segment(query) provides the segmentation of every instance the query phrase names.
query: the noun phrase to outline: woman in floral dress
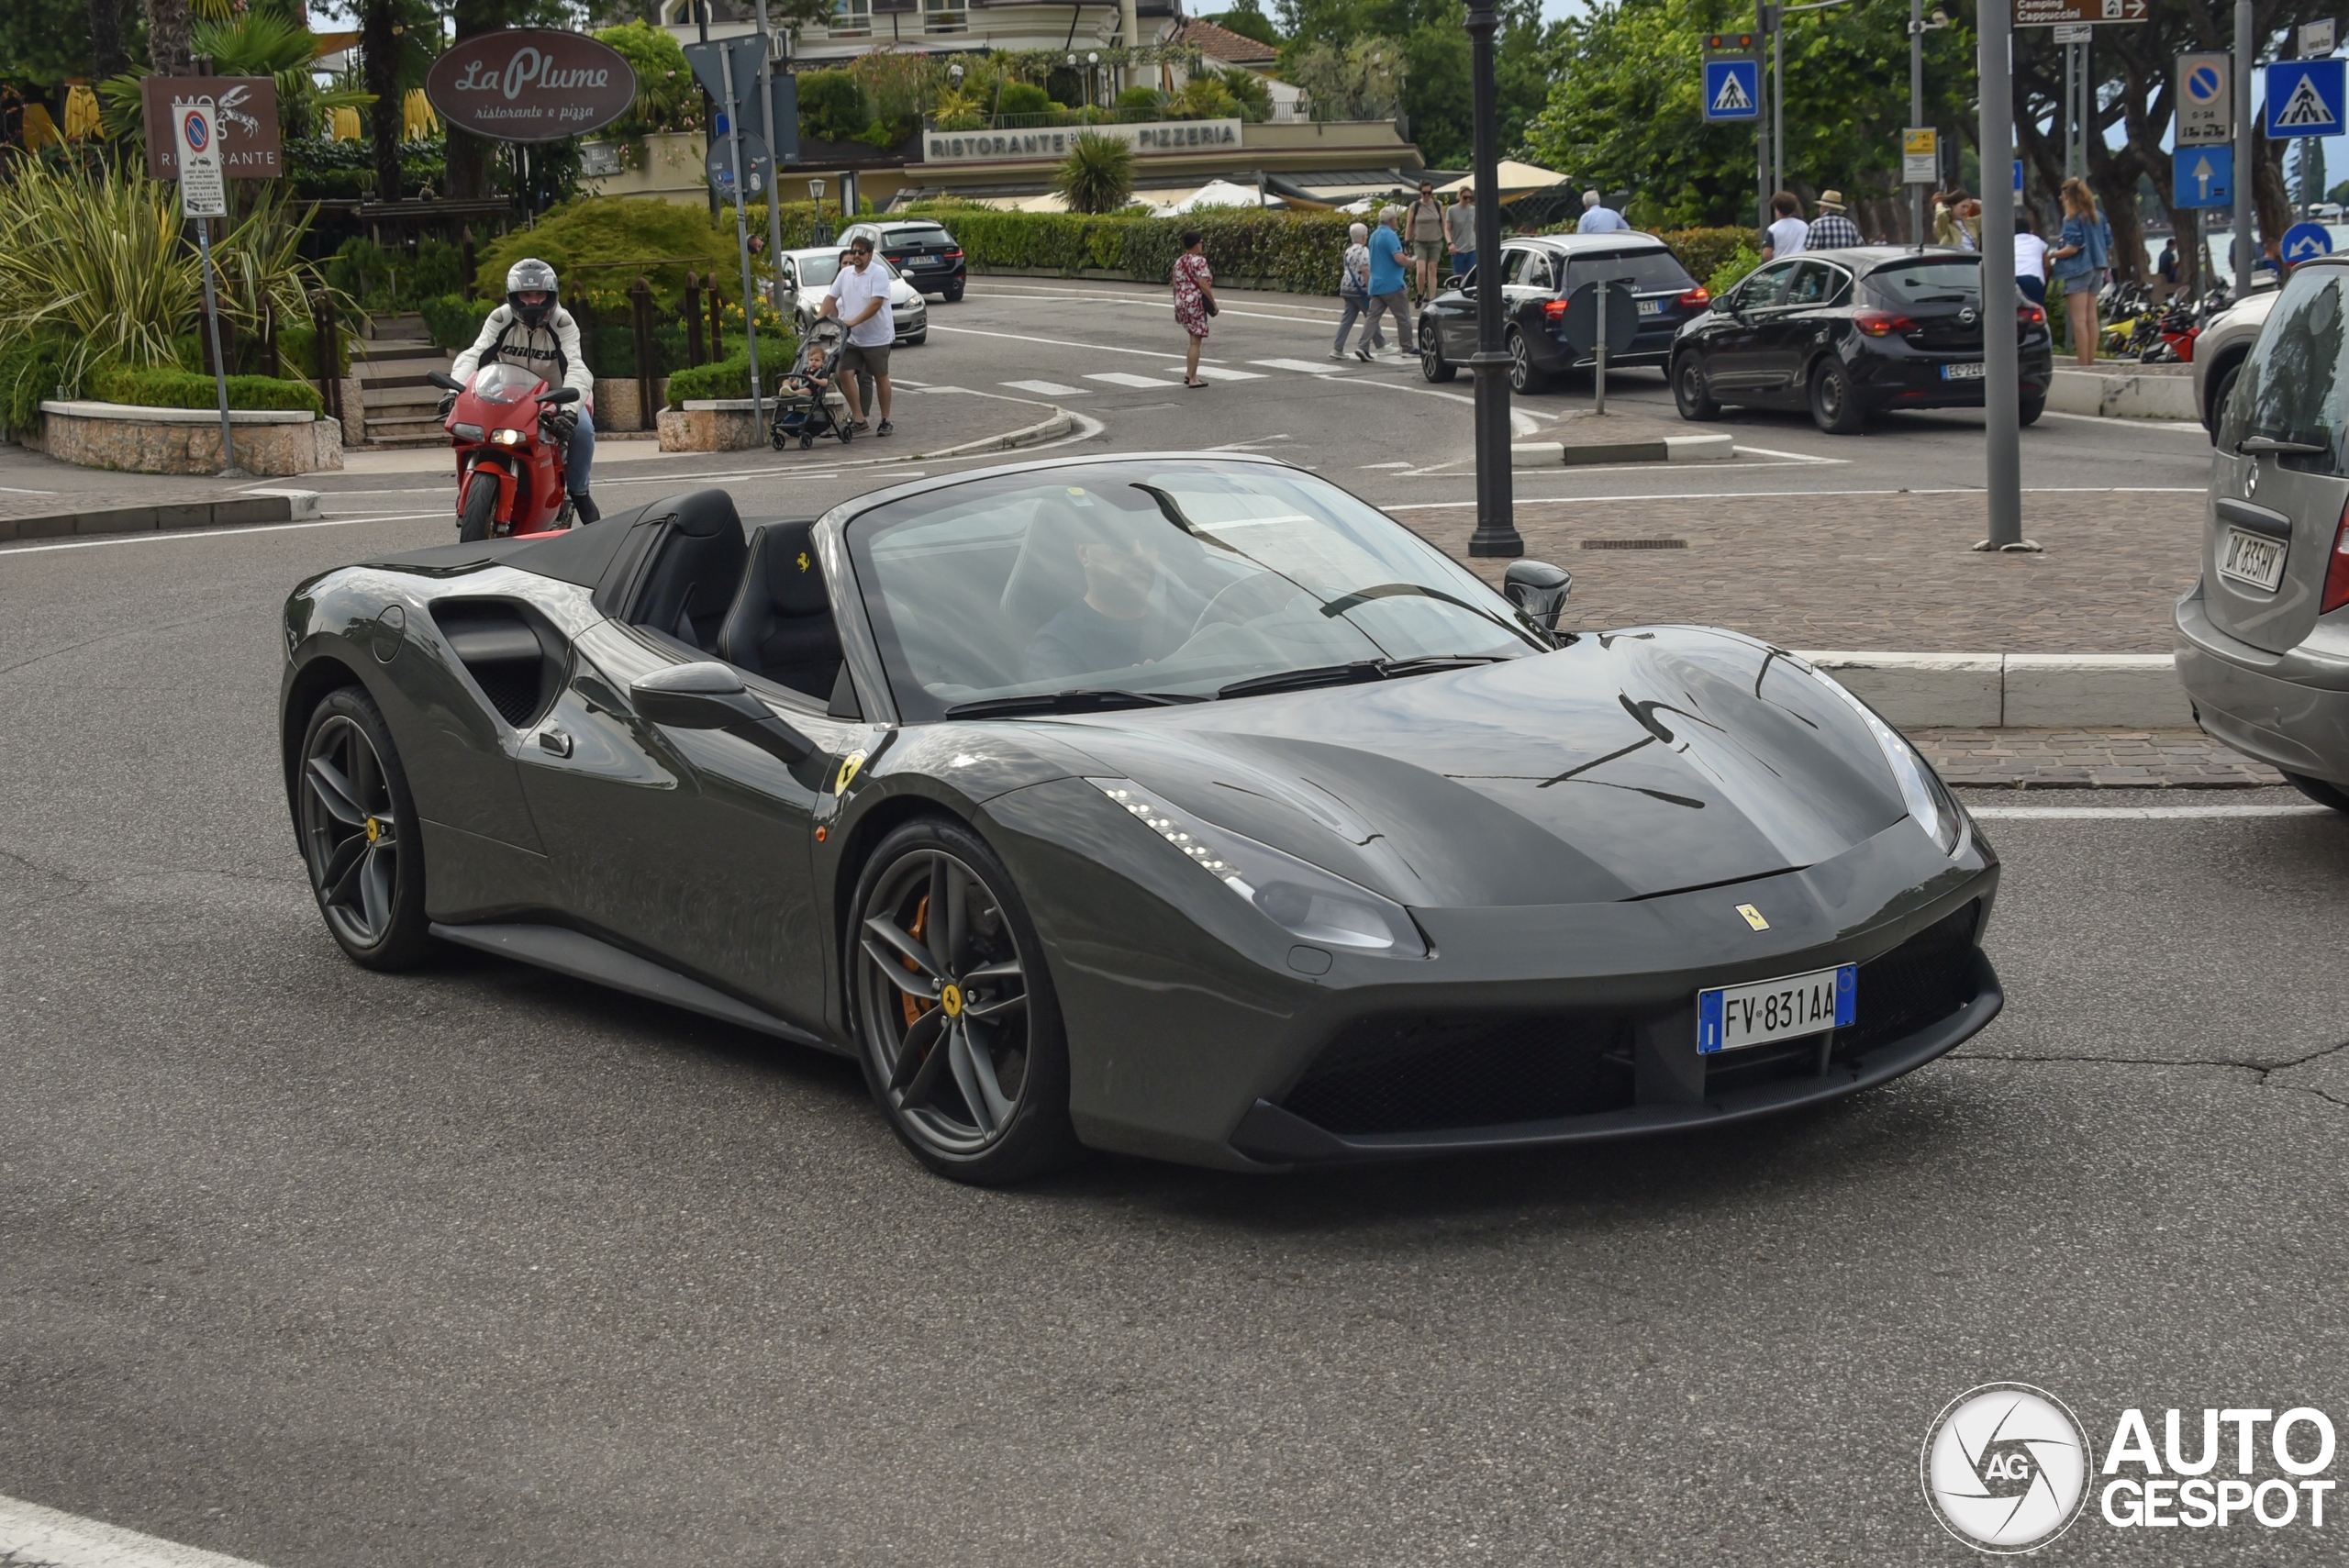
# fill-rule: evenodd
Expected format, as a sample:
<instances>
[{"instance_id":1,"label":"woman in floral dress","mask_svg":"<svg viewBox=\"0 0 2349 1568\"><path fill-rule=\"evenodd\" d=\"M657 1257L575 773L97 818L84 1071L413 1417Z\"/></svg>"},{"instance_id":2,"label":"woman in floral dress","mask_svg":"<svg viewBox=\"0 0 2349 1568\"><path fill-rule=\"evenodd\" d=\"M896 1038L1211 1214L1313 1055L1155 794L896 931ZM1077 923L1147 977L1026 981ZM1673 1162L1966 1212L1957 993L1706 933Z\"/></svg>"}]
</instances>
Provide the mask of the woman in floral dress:
<instances>
[{"instance_id":1,"label":"woman in floral dress","mask_svg":"<svg viewBox=\"0 0 2349 1568\"><path fill-rule=\"evenodd\" d=\"M1209 330L1208 317L1217 310L1212 289L1212 272L1203 254L1203 236L1198 230L1187 230L1182 236L1183 250L1173 268L1174 316L1188 336L1185 385L1195 389L1208 384L1197 375L1201 346Z\"/></svg>"}]
</instances>

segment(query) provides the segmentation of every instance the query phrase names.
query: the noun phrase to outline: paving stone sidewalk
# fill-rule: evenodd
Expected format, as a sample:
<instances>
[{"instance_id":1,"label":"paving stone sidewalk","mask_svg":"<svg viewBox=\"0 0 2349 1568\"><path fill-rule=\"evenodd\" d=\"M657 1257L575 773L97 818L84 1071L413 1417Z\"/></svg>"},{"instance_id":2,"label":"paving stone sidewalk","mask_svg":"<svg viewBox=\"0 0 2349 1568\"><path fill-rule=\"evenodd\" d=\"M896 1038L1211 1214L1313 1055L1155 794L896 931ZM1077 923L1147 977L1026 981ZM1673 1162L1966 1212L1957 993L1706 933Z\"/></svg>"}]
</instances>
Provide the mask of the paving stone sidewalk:
<instances>
[{"instance_id":1,"label":"paving stone sidewalk","mask_svg":"<svg viewBox=\"0 0 2349 1568\"><path fill-rule=\"evenodd\" d=\"M2277 771L2242 756L2196 730L2090 731L2016 728L1982 730L1921 729L1909 735L1950 785L2019 788L2222 788L2274 786L2285 782Z\"/></svg>"},{"instance_id":2,"label":"paving stone sidewalk","mask_svg":"<svg viewBox=\"0 0 2349 1568\"><path fill-rule=\"evenodd\" d=\"M1969 549L1987 529L1980 494L1799 494L1768 497L1520 502L1516 519L1529 553L1575 573L1568 624L1605 627L1652 621L1695 621L1734 628L1794 649L1867 651L2166 653L2171 651L2170 607L2196 576L2203 498L2195 494L2030 491L2024 497L2024 533L2047 547L2044 554L1979 554ZM1466 506L1397 512L1406 524L1497 584L1507 562L1465 557L1475 512ZM1592 475L1593 490L1607 489L1619 476Z\"/></svg>"}]
</instances>

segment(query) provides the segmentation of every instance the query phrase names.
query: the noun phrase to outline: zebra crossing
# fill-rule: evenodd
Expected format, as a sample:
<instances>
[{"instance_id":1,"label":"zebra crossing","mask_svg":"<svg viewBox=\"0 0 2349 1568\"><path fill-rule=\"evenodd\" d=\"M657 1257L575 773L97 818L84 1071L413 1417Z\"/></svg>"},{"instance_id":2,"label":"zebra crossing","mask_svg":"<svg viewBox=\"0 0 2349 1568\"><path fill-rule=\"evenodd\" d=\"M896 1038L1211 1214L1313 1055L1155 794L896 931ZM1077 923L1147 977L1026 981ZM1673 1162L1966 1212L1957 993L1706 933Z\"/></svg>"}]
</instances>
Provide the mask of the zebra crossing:
<instances>
[{"instance_id":1,"label":"zebra crossing","mask_svg":"<svg viewBox=\"0 0 2349 1568\"><path fill-rule=\"evenodd\" d=\"M1058 397L1081 396L1107 387L1157 390L1181 382L1182 365L1170 361L1155 375L1125 371L1085 372L1080 379L1100 386L1075 385L1045 379L1013 379L997 383L1004 387L1039 396ZM1353 365L1284 358L1248 361L1261 370L1202 363L1197 371L1200 380L1232 383L1269 379L1268 372L1283 372L1317 377L1344 377L1356 371Z\"/></svg>"}]
</instances>

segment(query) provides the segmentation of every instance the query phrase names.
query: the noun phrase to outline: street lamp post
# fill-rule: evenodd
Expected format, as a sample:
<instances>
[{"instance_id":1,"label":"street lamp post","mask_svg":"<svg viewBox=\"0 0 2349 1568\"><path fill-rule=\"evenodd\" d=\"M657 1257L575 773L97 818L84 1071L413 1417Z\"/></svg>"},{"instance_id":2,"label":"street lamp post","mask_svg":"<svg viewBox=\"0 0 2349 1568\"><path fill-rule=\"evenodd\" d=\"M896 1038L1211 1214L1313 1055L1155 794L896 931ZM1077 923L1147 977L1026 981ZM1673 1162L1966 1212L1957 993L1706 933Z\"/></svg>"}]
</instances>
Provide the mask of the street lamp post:
<instances>
[{"instance_id":1,"label":"street lamp post","mask_svg":"<svg viewBox=\"0 0 2349 1568\"><path fill-rule=\"evenodd\" d=\"M1473 169L1475 200L1477 352L1467 361L1474 375L1477 524L1467 547L1471 557L1519 557L1524 554L1524 542L1514 525L1508 383L1504 379L1509 360L1503 347L1503 292L1496 281L1500 248L1497 131L1497 91L1493 47L1497 20L1491 0L1472 0L1465 18L1472 47Z\"/></svg>"},{"instance_id":2,"label":"street lamp post","mask_svg":"<svg viewBox=\"0 0 2349 1568\"><path fill-rule=\"evenodd\" d=\"M1982 173L1981 284L1984 349L1987 506L1989 536L1975 549L1986 550L2031 550L2038 548L2022 538L2020 493L2018 292L2015 280L2011 39L2011 0L1982 0L1977 8L1979 40L1980 151Z\"/></svg>"},{"instance_id":3,"label":"street lamp post","mask_svg":"<svg viewBox=\"0 0 2349 1568\"><path fill-rule=\"evenodd\" d=\"M2236 299L2247 299L2253 290L2257 255L2254 237L2254 187L2256 139L2254 128L2254 76L2256 34L2252 0L2236 0L2233 19L2234 47L2234 108L2235 116L2232 254Z\"/></svg>"}]
</instances>

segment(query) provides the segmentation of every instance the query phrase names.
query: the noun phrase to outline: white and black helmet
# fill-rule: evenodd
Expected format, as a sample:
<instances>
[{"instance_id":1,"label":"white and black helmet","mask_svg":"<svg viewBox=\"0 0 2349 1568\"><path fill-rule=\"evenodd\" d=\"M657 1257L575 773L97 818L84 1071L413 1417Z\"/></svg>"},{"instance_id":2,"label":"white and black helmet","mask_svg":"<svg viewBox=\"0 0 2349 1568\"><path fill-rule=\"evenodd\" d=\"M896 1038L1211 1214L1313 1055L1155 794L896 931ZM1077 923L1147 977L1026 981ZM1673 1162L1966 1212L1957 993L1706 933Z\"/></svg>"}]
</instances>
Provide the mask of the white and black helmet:
<instances>
[{"instance_id":1,"label":"white and black helmet","mask_svg":"<svg viewBox=\"0 0 2349 1568\"><path fill-rule=\"evenodd\" d=\"M506 280L506 303L526 326L535 328L542 324L554 310L558 291L558 280L554 268L540 259L524 258L510 268ZM518 296L525 292L545 294L544 302L534 306L525 306Z\"/></svg>"}]
</instances>

